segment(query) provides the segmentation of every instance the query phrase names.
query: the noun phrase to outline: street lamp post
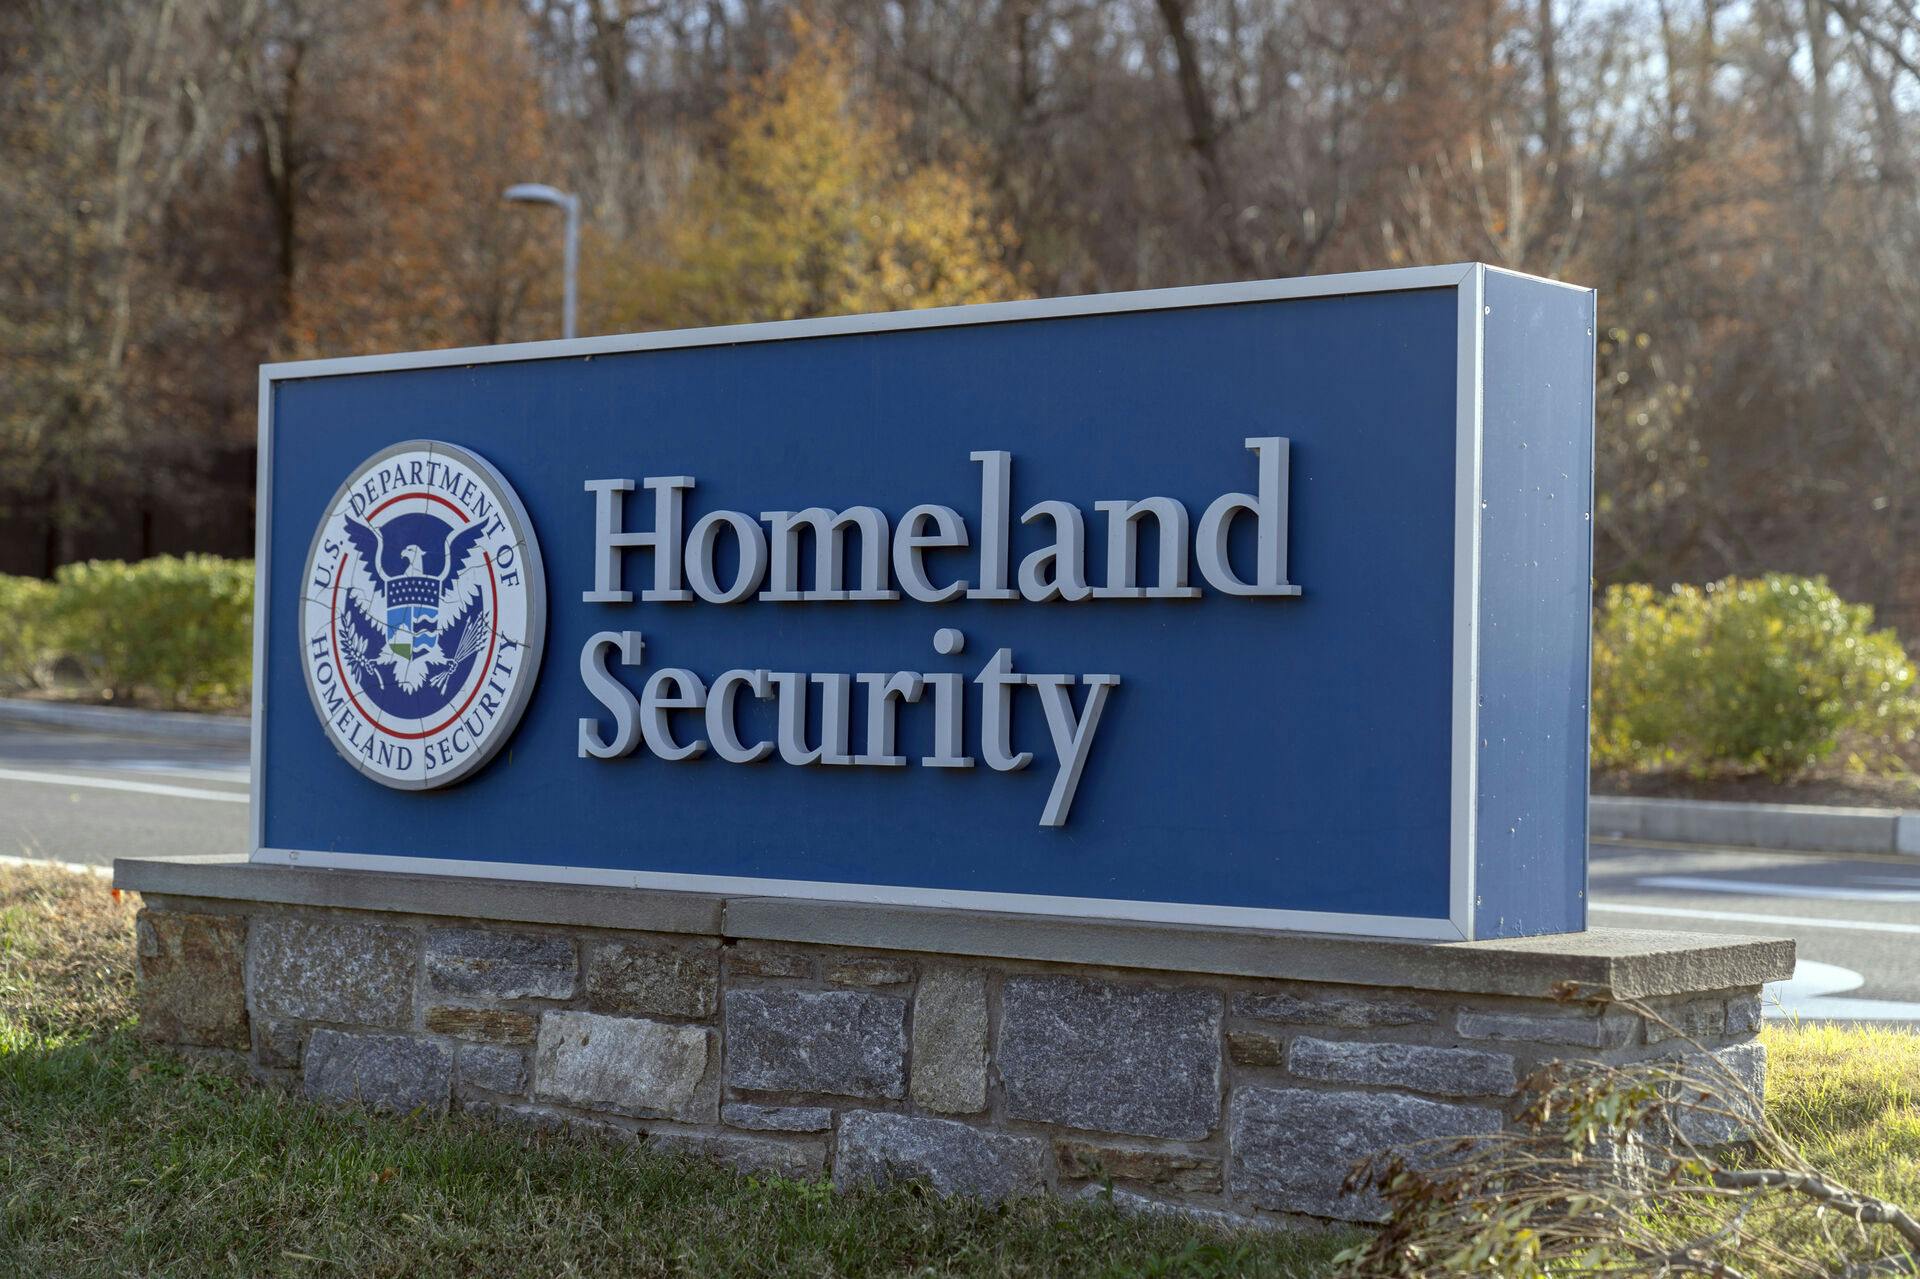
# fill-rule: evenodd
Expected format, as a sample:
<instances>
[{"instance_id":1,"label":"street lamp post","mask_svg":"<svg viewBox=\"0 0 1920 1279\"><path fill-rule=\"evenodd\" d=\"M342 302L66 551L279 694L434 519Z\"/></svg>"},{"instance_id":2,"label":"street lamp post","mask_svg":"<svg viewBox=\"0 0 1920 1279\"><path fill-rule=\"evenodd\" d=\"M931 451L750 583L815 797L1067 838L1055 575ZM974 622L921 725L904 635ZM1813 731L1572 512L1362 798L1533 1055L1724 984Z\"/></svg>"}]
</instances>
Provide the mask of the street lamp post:
<instances>
[{"instance_id":1,"label":"street lamp post","mask_svg":"<svg viewBox=\"0 0 1920 1279\"><path fill-rule=\"evenodd\" d=\"M578 263L579 197L545 184L523 183L509 187L504 193L506 201L547 204L561 208L565 212L563 331L564 338L570 339L576 336L577 270Z\"/></svg>"}]
</instances>

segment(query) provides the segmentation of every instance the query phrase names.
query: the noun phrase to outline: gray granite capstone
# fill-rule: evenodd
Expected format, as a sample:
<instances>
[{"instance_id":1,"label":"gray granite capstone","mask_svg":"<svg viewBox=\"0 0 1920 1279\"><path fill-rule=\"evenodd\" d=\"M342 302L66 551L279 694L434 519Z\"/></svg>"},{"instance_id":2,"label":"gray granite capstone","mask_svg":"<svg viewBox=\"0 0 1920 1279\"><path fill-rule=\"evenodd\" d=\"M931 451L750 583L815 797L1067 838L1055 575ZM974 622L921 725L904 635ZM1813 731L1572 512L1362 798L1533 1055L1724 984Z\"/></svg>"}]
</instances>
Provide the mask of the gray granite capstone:
<instances>
[{"instance_id":1,"label":"gray granite capstone","mask_svg":"<svg viewBox=\"0 0 1920 1279\"><path fill-rule=\"evenodd\" d=\"M827 1093L842 1096L899 1099L905 1094L906 1000L868 992L755 989L727 991L724 999L728 1081L731 1087L754 1091Z\"/></svg>"},{"instance_id":2,"label":"gray granite capstone","mask_svg":"<svg viewBox=\"0 0 1920 1279\"><path fill-rule=\"evenodd\" d=\"M1264 1208L1356 1221L1384 1219L1384 1209L1373 1193L1342 1194L1342 1185L1354 1163L1392 1149L1427 1162L1448 1143L1422 1144L1495 1133L1503 1126L1503 1113L1493 1108L1432 1101L1394 1092L1328 1091L1250 1086L1235 1089L1230 1106L1230 1191Z\"/></svg>"},{"instance_id":3,"label":"gray granite capstone","mask_svg":"<svg viewBox=\"0 0 1920 1279\"><path fill-rule=\"evenodd\" d=\"M1007 979L1003 992L999 1068L1005 1086L1007 1115L1099 1131L1189 1139L1205 1138L1217 1125L1220 1109L1222 996L1208 990L1113 984L1065 977L1019 977Z\"/></svg>"},{"instance_id":4,"label":"gray granite capstone","mask_svg":"<svg viewBox=\"0 0 1920 1279\"><path fill-rule=\"evenodd\" d=\"M288 916L255 920L250 933L250 974L256 1006L265 1014L304 1019L396 1028L412 1024L416 938L409 930L389 926Z\"/></svg>"},{"instance_id":5,"label":"gray granite capstone","mask_svg":"<svg viewBox=\"0 0 1920 1279\"><path fill-rule=\"evenodd\" d=\"M308 1097L320 1100L355 1101L404 1113L416 1110L443 1112L448 1102L453 1065L451 1054L440 1044L396 1034L350 1033L320 1027L310 1034L304 1055L303 1090Z\"/></svg>"},{"instance_id":6,"label":"gray granite capstone","mask_svg":"<svg viewBox=\"0 0 1920 1279\"><path fill-rule=\"evenodd\" d=\"M955 1121L855 1110L843 1115L835 1146L834 1185L843 1189L867 1183L882 1185L904 1180L924 1181L941 1195L964 1194L992 1201L1044 1191L1045 1146L1040 1139L980 1129Z\"/></svg>"},{"instance_id":7,"label":"gray granite capstone","mask_svg":"<svg viewBox=\"0 0 1920 1279\"><path fill-rule=\"evenodd\" d=\"M660 1117L692 1121L711 1121L717 1116L717 1072L713 1072L713 1032L706 1028L576 1011L550 1011L543 1014L535 1048L534 1095L539 1099L638 1117Z\"/></svg>"},{"instance_id":8,"label":"gray granite capstone","mask_svg":"<svg viewBox=\"0 0 1920 1279\"><path fill-rule=\"evenodd\" d=\"M435 929L428 933L424 960L430 988L438 993L501 999L541 998L566 999L574 994L578 985L578 967L573 943L568 937L480 929Z\"/></svg>"}]
</instances>

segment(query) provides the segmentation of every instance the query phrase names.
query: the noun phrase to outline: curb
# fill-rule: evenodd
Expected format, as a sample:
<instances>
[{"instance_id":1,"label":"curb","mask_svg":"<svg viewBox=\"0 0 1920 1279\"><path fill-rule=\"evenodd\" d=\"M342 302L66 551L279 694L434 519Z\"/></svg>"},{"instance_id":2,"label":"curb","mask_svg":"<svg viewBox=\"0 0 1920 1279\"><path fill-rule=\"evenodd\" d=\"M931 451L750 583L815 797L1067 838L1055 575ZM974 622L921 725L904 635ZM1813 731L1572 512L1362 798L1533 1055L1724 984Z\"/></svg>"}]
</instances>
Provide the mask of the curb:
<instances>
[{"instance_id":1,"label":"curb","mask_svg":"<svg viewBox=\"0 0 1920 1279\"><path fill-rule=\"evenodd\" d=\"M219 745L247 745L251 738L251 726L248 718L126 708L66 705L20 699L0 698L0 722L95 731L142 738Z\"/></svg>"},{"instance_id":2,"label":"curb","mask_svg":"<svg viewBox=\"0 0 1920 1279\"><path fill-rule=\"evenodd\" d=\"M1799 851L1920 855L1920 812L1885 809L1600 796L1590 800L1590 833L1596 837L1643 839L1667 843L1699 844Z\"/></svg>"}]
</instances>

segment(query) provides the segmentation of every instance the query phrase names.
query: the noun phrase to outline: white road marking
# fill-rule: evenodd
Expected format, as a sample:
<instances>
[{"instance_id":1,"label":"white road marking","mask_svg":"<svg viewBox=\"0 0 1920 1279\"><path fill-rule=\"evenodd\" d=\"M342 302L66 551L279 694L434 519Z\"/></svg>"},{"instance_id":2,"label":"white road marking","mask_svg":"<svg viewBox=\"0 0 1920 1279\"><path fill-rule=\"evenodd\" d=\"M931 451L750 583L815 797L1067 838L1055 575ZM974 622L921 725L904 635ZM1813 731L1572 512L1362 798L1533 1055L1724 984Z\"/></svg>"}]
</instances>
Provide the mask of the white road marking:
<instances>
[{"instance_id":1,"label":"white road marking","mask_svg":"<svg viewBox=\"0 0 1920 1279\"><path fill-rule=\"evenodd\" d=\"M68 757L35 759L28 762L56 768L93 769L144 773L192 780L246 782L250 779L247 764L205 764L183 761L114 758L98 760Z\"/></svg>"},{"instance_id":2,"label":"white road marking","mask_svg":"<svg viewBox=\"0 0 1920 1279\"><path fill-rule=\"evenodd\" d=\"M1835 997L1863 986L1865 979L1859 972L1839 966L1806 960L1797 961L1792 978L1785 981L1767 984L1765 988L1766 1017L1776 1019L1877 1020L1920 1021L1920 1003L1885 1000Z\"/></svg>"},{"instance_id":3,"label":"white road marking","mask_svg":"<svg viewBox=\"0 0 1920 1279\"><path fill-rule=\"evenodd\" d=\"M1785 928L1813 928L1920 935L1920 924L1913 924L1770 914L1750 912L1650 906L1630 906L1595 902L1589 907L1593 911L1658 917L1683 918L1775 925Z\"/></svg>"},{"instance_id":4,"label":"white road marking","mask_svg":"<svg viewBox=\"0 0 1920 1279\"><path fill-rule=\"evenodd\" d=\"M249 802L249 794L144 782L66 774L0 768L0 781L8 781L121 791L178 798L245 804Z\"/></svg>"},{"instance_id":5,"label":"white road marking","mask_svg":"<svg viewBox=\"0 0 1920 1279\"><path fill-rule=\"evenodd\" d=\"M1911 887L1915 881L1897 881L1909 886L1908 890L1798 884L1679 875L1643 876L1635 881L1639 886L1754 896L1773 896L1815 900L1860 901L1887 903L1920 902L1920 888Z\"/></svg>"},{"instance_id":6,"label":"white road marking","mask_svg":"<svg viewBox=\"0 0 1920 1279\"><path fill-rule=\"evenodd\" d=\"M73 873L101 876L111 876L112 866L70 862L6 855L0 855L0 866L19 867L50 867Z\"/></svg>"}]
</instances>

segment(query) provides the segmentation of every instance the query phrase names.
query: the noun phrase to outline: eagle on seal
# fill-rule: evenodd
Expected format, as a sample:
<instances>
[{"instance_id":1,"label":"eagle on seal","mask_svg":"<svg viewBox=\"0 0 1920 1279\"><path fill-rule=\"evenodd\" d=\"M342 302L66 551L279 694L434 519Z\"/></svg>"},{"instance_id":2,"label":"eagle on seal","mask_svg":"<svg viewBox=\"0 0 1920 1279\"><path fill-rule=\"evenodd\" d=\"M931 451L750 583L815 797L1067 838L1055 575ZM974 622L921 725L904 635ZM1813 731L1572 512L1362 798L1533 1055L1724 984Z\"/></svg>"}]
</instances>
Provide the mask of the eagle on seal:
<instances>
[{"instance_id":1,"label":"eagle on seal","mask_svg":"<svg viewBox=\"0 0 1920 1279\"><path fill-rule=\"evenodd\" d=\"M384 604L384 621L376 614L364 591L349 588L347 660L364 688L370 679L385 690L388 677L405 694L414 694L428 682L445 695L449 678L463 661L485 644L489 620L477 585L458 600L458 587L467 570L479 559L478 543L484 531L482 524L447 529L437 574L426 572L426 549L412 542L398 550L406 571L391 576L384 570L386 531L346 517L344 527L365 574L367 589ZM443 620L442 610L452 610L456 603L460 606Z\"/></svg>"}]
</instances>

